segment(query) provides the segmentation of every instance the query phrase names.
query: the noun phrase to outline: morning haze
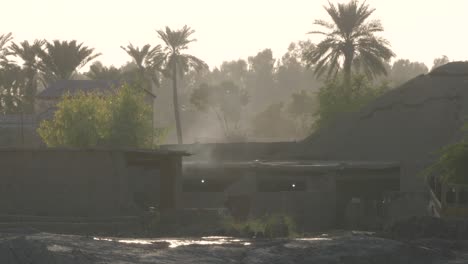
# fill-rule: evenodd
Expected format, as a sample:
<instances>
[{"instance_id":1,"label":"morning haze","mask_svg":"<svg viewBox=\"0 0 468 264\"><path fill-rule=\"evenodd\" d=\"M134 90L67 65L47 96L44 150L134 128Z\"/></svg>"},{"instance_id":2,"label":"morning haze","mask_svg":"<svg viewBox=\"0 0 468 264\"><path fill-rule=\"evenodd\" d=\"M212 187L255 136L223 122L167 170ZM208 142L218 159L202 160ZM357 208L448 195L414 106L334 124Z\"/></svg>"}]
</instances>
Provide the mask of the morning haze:
<instances>
[{"instance_id":1,"label":"morning haze","mask_svg":"<svg viewBox=\"0 0 468 264\"><path fill-rule=\"evenodd\" d=\"M466 34L468 1L360 0L268 0L197 0L175 1L46 0L10 1L2 5L0 40L0 264L189 263L230 263L439 264L468 263L468 38Z\"/></svg>"},{"instance_id":2,"label":"morning haze","mask_svg":"<svg viewBox=\"0 0 468 264\"><path fill-rule=\"evenodd\" d=\"M211 68L218 66L223 62L240 58L245 59L266 48L272 48L275 57L281 57L291 42L315 37L304 34L311 30L313 20L323 18L326 14L322 7L327 1L296 0L286 1L251 0L227 1L208 0L194 1L143 1L103 0L99 1L87 0L79 1L64 0L24 1L6 1L3 5L4 10L12 10L0 16L0 21L5 31L12 32L17 40L49 39L77 39L103 53L100 59L104 64L119 66L129 60L119 47L130 42L139 45L157 42L155 30L167 26L175 28L188 24L197 31L196 37L198 41L191 48L193 54L205 60ZM383 34L391 43L399 58L423 62L431 68L433 58L445 55L454 60L468 60L466 49L468 45L468 38L464 37L462 28L468 23L468 18L463 12L468 9L468 2L463 0L435 1L415 0L411 1L401 0L388 1L382 0L370 0L366 2L377 9L374 16L382 20L385 30Z\"/></svg>"}]
</instances>

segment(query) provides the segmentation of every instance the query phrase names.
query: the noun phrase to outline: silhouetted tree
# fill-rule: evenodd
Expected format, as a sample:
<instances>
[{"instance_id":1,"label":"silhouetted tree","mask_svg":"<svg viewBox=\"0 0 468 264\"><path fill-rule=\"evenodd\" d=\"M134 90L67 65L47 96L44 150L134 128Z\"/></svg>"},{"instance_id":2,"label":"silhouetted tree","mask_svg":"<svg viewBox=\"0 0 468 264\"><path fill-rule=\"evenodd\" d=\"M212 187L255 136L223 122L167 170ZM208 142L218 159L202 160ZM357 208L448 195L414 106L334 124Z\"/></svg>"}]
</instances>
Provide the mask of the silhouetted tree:
<instances>
[{"instance_id":1,"label":"silhouetted tree","mask_svg":"<svg viewBox=\"0 0 468 264\"><path fill-rule=\"evenodd\" d=\"M204 111L210 111L214 113L224 133L226 138L230 138L231 136L239 134L242 109L248 103L249 98L246 90L239 88L233 81L225 81L215 85L203 84L193 91L190 100L193 105L199 110Z\"/></svg>"},{"instance_id":2,"label":"silhouetted tree","mask_svg":"<svg viewBox=\"0 0 468 264\"><path fill-rule=\"evenodd\" d=\"M78 44L76 40L68 41L63 41L55 40L54 42L45 42L45 48L40 51L38 55L41 60L40 68L45 73L46 82L50 82L62 79L71 79L76 71L97 57L101 55L100 53L94 53L94 49L83 45L83 43Z\"/></svg>"},{"instance_id":3,"label":"silhouetted tree","mask_svg":"<svg viewBox=\"0 0 468 264\"><path fill-rule=\"evenodd\" d=\"M89 71L85 73L85 77L86 76L91 79L96 80L119 80L123 79L123 76L121 70L113 66L108 67L103 65L100 61L95 61L90 67Z\"/></svg>"},{"instance_id":4,"label":"silhouetted tree","mask_svg":"<svg viewBox=\"0 0 468 264\"><path fill-rule=\"evenodd\" d=\"M434 59L432 68L430 69L432 70L438 67L446 64L450 62L449 58L447 56L443 55L442 57Z\"/></svg>"},{"instance_id":5,"label":"silhouetted tree","mask_svg":"<svg viewBox=\"0 0 468 264\"><path fill-rule=\"evenodd\" d=\"M10 51L8 48L7 44L13 39L11 31L10 33L0 35L0 64L5 65L3 64L8 63L8 59L7 56L10 55Z\"/></svg>"},{"instance_id":6,"label":"silhouetted tree","mask_svg":"<svg viewBox=\"0 0 468 264\"><path fill-rule=\"evenodd\" d=\"M247 89L252 97L252 105L259 109L263 109L269 104L268 100L274 98L278 98L277 93L274 76L275 72L275 68L274 68L276 60L273 57L271 49L265 49L257 54L256 56L252 56L248 58L249 72L247 82ZM267 94L270 96L265 96Z\"/></svg>"},{"instance_id":7,"label":"silhouetted tree","mask_svg":"<svg viewBox=\"0 0 468 264\"><path fill-rule=\"evenodd\" d=\"M23 62L23 69L25 73L26 80L24 92L23 111L27 113L32 113L34 110L34 101L37 90L38 74L40 65L38 56L40 52L42 47L46 42L43 40L35 40L31 45L28 41L24 41L18 44L13 42L10 47L11 52L16 56L20 58Z\"/></svg>"},{"instance_id":8,"label":"silhouetted tree","mask_svg":"<svg viewBox=\"0 0 468 264\"><path fill-rule=\"evenodd\" d=\"M157 32L159 36L163 41L165 45L164 50L164 61L166 66L165 74L172 79L173 89L173 100L178 142L179 144L183 144L182 128L180 118L177 85L177 77L179 76L182 78L185 73L191 68L196 70L200 70L208 67L206 63L200 59L192 55L181 53L188 48L188 44L197 40L190 37L195 31L186 25L182 29L176 30L172 30L168 27L163 30L158 30Z\"/></svg>"},{"instance_id":9,"label":"silhouetted tree","mask_svg":"<svg viewBox=\"0 0 468 264\"><path fill-rule=\"evenodd\" d=\"M157 45L154 47L148 44L144 45L141 49L138 47L134 47L131 43L126 47L121 46L122 49L132 58L138 69L138 78L140 82L144 85L143 87L147 90L153 92L153 85L158 86L160 85L159 76L159 72L161 71L162 63L162 55L161 45Z\"/></svg>"},{"instance_id":10,"label":"silhouetted tree","mask_svg":"<svg viewBox=\"0 0 468 264\"><path fill-rule=\"evenodd\" d=\"M428 68L424 63L416 62L412 62L406 59L401 59L394 62L391 68L390 76L390 81L394 86L398 86L419 75L428 73Z\"/></svg>"},{"instance_id":11,"label":"silhouetted tree","mask_svg":"<svg viewBox=\"0 0 468 264\"><path fill-rule=\"evenodd\" d=\"M315 73L319 76L326 72L327 76L335 76L339 69L342 68L344 72L344 79L346 83L350 83L351 77L352 67L363 72L369 77L387 73L383 63L395 55L389 47L389 42L385 39L374 34L384 30L380 20L367 21L375 10L369 7L365 2L361 4L356 0L353 0L346 4L337 4L336 6L331 3L325 9L332 19L332 23L322 20L315 20L314 24L325 28L325 31L311 31L310 34L320 34L325 36L324 40L317 44L316 48L304 54L305 58L309 65L315 65Z\"/></svg>"}]
</instances>

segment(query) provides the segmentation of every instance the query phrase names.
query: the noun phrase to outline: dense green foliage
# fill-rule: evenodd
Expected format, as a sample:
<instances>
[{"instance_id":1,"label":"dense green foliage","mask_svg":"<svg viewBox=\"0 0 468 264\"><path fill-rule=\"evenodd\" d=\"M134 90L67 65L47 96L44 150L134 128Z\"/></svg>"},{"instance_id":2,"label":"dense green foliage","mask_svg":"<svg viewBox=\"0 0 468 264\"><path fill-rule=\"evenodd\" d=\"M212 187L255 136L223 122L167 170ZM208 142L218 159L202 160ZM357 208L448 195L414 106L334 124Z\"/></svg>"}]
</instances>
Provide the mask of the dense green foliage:
<instances>
[{"instance_id":1,"label":"dense green foliage","mask_svg":"<svg viewBox=\"0 0 468 264\"><path fill-rule=\"evenodd\" d=\"M464 141L459 143L444 147L441 151L441 155L437 161L434 165L430 167L430 171L436 172L440 175L442 180L446 182L462 184L468 184L468 142Z\"/></svg>"},{"instance_id":2,"label":"dense green foliage","mask_svg":"<svg viewBox=\"0 0 468 264\"><path fill-rule=\"evenodd\" d=\"M435 174L440 175L442 180L446 182L462 184L468 184L468 143L465 135L465 139L458 143L446 146L439 151L440 156L437 161L423 172L423 175ZM468 123L466 123L463 129L466 133L468 130Z\"/></svg>"},{"instance_id":3,"label":"dense green foliage","mask_svg":"<svg viewBox=\"0 0 468 264\"><path fill-rule=\"evenodd\" d=\"M384 93L388 88L388 86L384 84L377 87L364 76L358 75L352 78L349 87L343 80L339 78L329 81L319 90L318 97L319 108L316 114L318 118L315 123L316 128L322 127L328 124L341 114L358 110L363 106Z\"/></svg>"},{"instance_id":4,"label":"dense green foliage","mask_svg":"<svg viewBox=\"0 0 468 264\"><path fill-rule=\"evenodd\" d=\"M52 120L46 120L41 123L38 132L46 144L51 147L96 147L94 146L148 148L152 147L151 109L144 101L145 97L142 91L128 85L124 85L112 94L84 93L80 93L74 96L67 95L63 97L62 101L58 104L58 108ZM163 130L154 131L158 136L162 135Z\"/></svg>"}]
</instances>

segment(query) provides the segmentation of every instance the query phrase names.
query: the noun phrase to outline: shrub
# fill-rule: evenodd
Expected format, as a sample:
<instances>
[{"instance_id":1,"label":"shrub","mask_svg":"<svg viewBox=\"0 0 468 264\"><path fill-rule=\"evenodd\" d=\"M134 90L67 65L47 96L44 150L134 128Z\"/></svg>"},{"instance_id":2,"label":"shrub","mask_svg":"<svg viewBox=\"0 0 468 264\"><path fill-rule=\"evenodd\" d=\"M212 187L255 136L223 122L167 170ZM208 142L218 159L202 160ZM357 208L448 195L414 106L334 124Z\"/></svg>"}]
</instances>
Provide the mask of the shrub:
<instances>
[{"instance_id":1,"label":"shrub","mask_svg":"<svg viewBox=\"0 0 468 264\"><path fill-rule=\"evenodd\" d=\"M223 222L223 227L228 234L233 234L241 236L265 236L270 238L281 237L292 237L297 236L296 224L293 218L287 215L279 214L274 214L272 215L266 215L262 217L256 218L252 218L245 221L237 221L230 217L226 217Z\"/></svg>"},{"instance_id":2,"label":"shrub","mask_svg":"<svg viewBox=\"0 0 468 264\"><path fill-rule=\"evenodd\" d=\"M64 96L57 106L57 109L52 120L46 120L41 123L37 131L46 144L51 147L93 147L97 146L120 147L151 148L158 142L153 139L160 140L164 135L165 129L152 129L151 122L152 117L150 105L144 102L145 96L141 90L136 87L132 87L128 85L124 85L113 93L109 94L91 93L82 93L72 96L68 94Z\"/></svg>"}]
</instances>

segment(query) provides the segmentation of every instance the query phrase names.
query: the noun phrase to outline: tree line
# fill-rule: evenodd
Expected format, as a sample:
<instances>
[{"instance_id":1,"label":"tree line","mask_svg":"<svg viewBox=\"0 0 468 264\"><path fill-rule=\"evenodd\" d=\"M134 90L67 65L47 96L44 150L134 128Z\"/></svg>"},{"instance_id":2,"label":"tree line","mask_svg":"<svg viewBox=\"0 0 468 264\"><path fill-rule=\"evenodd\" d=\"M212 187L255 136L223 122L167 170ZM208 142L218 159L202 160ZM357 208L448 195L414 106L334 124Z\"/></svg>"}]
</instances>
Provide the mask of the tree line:
<instances>
[{"instance_id":1,"label":"tree line","mask_svg":"<svg viewBox=\"0 0 468 264\"><path fill-rule=\"evenodd\" d=\"M260 138L273 139L295 139L303 137L332 120L341 113L357 109L374 98L418 75L427 73L429 69L423 63L400 59L390 64L390 60L395 57L388 40L378 35L385 29L379 20L370 18L375 10L366 3L353 0L347 3L337 4L330 3L325 8L330 20L315 20L311 34L324 36L318 44L307 40L290 43L286 53L278 59L274 57L271 49L265 49L248 58L225 62L210 70L204 61L185 52L193 41L194 30L187 26L177 30L167 27L163 30L156 30L156 36L162 44L148 44L138 47L130 44L121 47L132 60L121 67L107 66L96 60L101 54L77 41L47 41L43 40L14 42L11 33L0 36L0 111L5 114L19 112L30 113L34 112L34 97L40 85L45 86L58 79L94 79L117 80L139 83L138 88L153 92L157 95L155 110L157 116L152 118L167 126L175 125L178 143L183 143L184 130L187 136L197 125L206 131L211 130L201 121L201 116L212 118L225 139L234 141ZM445 56L434 60L434 67L449 62ZM94 60L88 72L79 73L80 68ZM187 130L182 129L183 122Z\"/></svg>"}]
</instances>

